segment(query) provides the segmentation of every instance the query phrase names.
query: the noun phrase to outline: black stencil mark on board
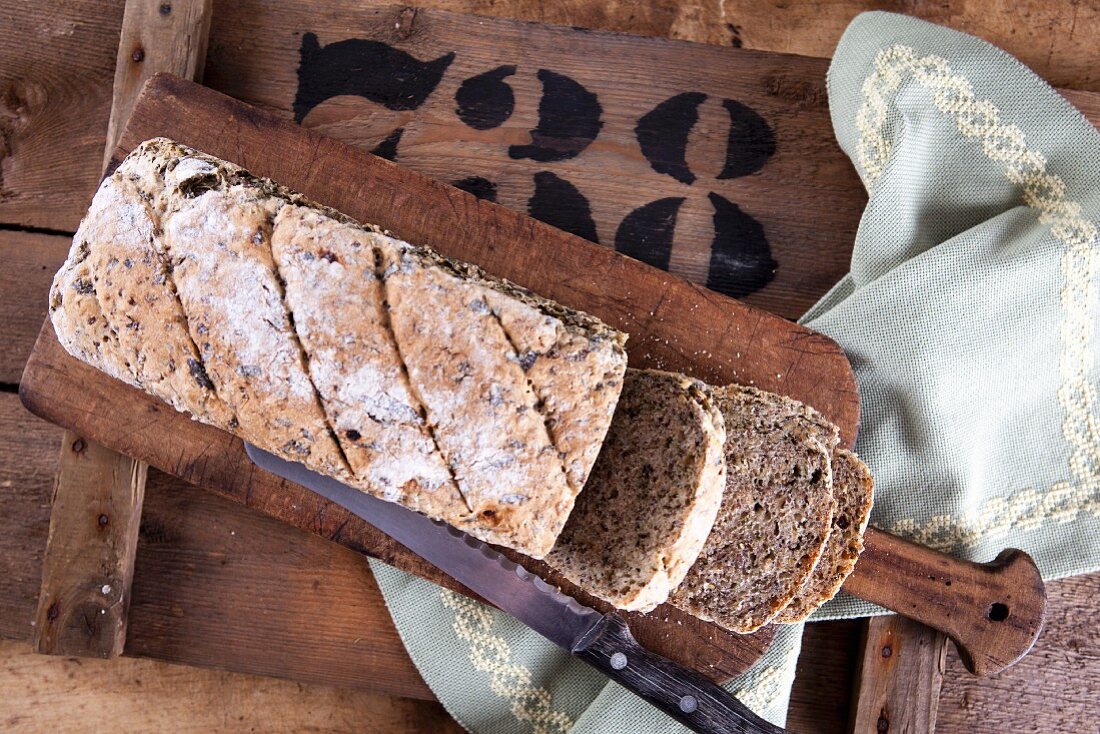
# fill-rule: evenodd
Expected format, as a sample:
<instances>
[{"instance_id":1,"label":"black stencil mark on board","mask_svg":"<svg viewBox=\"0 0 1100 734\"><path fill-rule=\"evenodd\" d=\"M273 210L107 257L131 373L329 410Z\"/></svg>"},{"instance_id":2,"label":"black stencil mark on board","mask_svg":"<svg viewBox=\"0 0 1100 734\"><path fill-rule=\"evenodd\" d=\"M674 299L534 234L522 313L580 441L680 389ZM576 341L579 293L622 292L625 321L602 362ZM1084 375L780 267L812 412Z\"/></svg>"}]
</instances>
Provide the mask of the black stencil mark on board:
<instances>
[{"instance_id":1,"label":"black stencil mark on board","mask_svg":"<svg viewBox=\"0 0 1100 734\"><path fill-rule=\"evenodd\" d=\"M714 238L712 242L707 282L707 287L735 298L743 297L764 287L773 279L778 265L772 256L762 225L732 202L715 193L710 193L708 197L714 208Z\"/></svg>"},{"instance_id":2,"label":"black stencil mark on board","mask_svg":"<svg viewBox=\"0 0 1100 734\"><path fill-rule=\"evenodd\" d=\"M689 133L698 120L698 107L707 99L707 95L699 92L689 92L673 96L658 105L639 120L635 128L635 134L644 156L656 172L668 175L684 184L692 184L696 178L686 163L686 151Z\"/></svg>"},{"instance_id":3,"label":"black stencil mark on board","mask_svg":"<svg viewBox=\"0 0 1100 734\"><path fill-rule=\"evenodd\" d=\"M544 87L538 110L539 118L536 127L530 131L532 144L511 146L508 155L514 159L529 159L540 162L562 161L577 156L597 137L603 124L601 120L602 110L596 95L571 78L545 69L540 69L536 75Z\"/></svg>"},{"instance_id":4,"label":"black stencil mark on board","mask_svg":"<svg viewBox=\"0 0 1100 734\"><path fill-rule=\"evenodd\" d=\"M321 47L315 33L305 33L301 43L297 93L293 107L296 122L301 122L313 108L330 98L342 95L357 95L396 111L417 109L436 87L456 55L452 52L430 61L423 62L405 52L381 42L363 39L346 39Z\"/></svg>"},{"instance_id":5,"label":"black stencil mark on board","mask_svg":"<svg viewBox=\"0 0 1100 734\"><path fill-rule=\"evenodd\" d=\"M553 226L591 241L598 242L598 236L588 200L571 183L549 171L541 171L534 175L535 190L528 203L528 211L531 216Z\"/></svg>"},{"instance_id":6,"label":"black stencil mark on board","mask_svg":"<svg viewBox=\"0 0 1100 734\"><path fill-rule=\"evenodd\" d=\"M615 237L615 249L619 252L661 269L668 270L673 242L674 231L680 207L686 199L682 197L671 197L654 201L636 209L626 216L619 225Z\"/></svg>"},{"instance_id":7,"label":"black stencil mark on board","mask_svg":"<svg viewBox=\"0 0 1100 734\"><path fill-rule=\"evenodd\" d=\"M731 179L750 174L762 168L776 150L774 134L766 120L750 107L731 99L725 99L722 104L728 112L730 119L724 168L716 178L721 179Z\"/></svg>"},{"instance_id":8,"label":"black stencil mark on board","mask_svg":"<svg viewBox=\"0 0 1100 734\"><path fill-rule=\"evenodd\" d=\"M456 108L455 112L464 123L474 129L487 130L500 126L513 114L515 103L514 91L503 79L516 73L516 65L503 65L496 68L465 80L455 94Z\"/></svg>"},{"instance_id":9,"label":"black stencil mark on board","mask_svg":"<svg viewBox=\"0 0 1100 734\"><path fill-rule=\"evenodd\" d=\"M404 128L397 128L389 134L389 135L370 151L374 155L392 161L396 161L397 152L397 148L404 132Z\"/></svg>"},{"instance_id":10,"label":"black stencil mark on board","mask_svg":"<svg viewBox=\"0 0 1100 734\"><path fill-rule=\"evenodd\" d=\"M452 185L475 196L476 198L493 202L497 202L497 188L496 184L489 180L478 176L472 176L456 181L454 181Z\"/></svg>"}]
</instances>

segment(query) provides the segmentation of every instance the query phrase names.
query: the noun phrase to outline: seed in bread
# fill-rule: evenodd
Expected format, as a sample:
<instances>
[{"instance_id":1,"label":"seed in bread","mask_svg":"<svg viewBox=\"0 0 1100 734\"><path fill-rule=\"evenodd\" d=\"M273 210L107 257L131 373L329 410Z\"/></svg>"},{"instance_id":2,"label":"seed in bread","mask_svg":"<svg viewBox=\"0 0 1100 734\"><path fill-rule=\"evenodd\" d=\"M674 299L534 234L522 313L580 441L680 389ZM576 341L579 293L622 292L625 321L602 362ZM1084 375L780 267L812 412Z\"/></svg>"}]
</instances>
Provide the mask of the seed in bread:
<instances>
[{"instance_id":1,"label":"seed in bread","mask_svg":"<svg viewBox=\"0 0 1100 734\"><path fill-rule=\"evenodd\" d=\"M627 370L623 390L606 440L587 485L547 562L584 590L625 610L648 611L665 601L695 561L713 525L725 487L724 432L722 415L712 401L710 388L698 380L667 372Z\"/></svg>"}]
</instances>

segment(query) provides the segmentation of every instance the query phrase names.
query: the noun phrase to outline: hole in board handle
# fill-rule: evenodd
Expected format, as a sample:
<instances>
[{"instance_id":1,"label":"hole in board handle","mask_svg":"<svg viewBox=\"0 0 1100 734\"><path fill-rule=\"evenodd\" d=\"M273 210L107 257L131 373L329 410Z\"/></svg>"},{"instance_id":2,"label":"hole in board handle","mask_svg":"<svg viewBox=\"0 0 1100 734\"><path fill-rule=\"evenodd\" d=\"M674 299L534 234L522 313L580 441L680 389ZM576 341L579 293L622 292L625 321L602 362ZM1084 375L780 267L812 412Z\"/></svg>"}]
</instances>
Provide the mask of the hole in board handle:
<instances>
[{"instance_id":1,"label":"hole in board handle","mask_svg":"<svg viewBox=\"0 0 1100 734\"><path fill-rule=\"evenodd\" d=\"M1007 605L999 602L996 602L992 604L987 612L987 617L990 621L999 622L1005 621L1009 615L1009 609Z\"/></svg>"}]
</instances>

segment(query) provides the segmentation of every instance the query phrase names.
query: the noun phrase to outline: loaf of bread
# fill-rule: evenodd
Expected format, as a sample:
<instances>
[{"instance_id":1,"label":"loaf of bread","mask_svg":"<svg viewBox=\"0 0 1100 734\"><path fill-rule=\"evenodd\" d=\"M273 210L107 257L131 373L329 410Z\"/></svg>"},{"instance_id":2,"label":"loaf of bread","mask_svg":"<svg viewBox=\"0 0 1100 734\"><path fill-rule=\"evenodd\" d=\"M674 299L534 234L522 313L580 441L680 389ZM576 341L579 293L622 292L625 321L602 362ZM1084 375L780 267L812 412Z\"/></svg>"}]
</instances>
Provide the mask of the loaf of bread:
<instances>
[{"instance_id":1,"label":"loaf of bread","mask_svg":"<svg viewBox=\"0 0 1100 734\"><path fill-rule=\"evenodd\" d=\"M565 308L479 270L393 238L235 166L162 138L141 144L100 187L51 288L50 315L60 342L69 353L203 421L230 431L256 445L379 496L446 521L475 536L540 558L550 550L591 470L611 420L626 368L625 335L585 314Z\"/></svg>"},{"instance_id":2,"label":"loaf of bread","mask_svg":"<svg viewBox=\"0 0 1100 734\"><path fill-rule=\"evenodd\" d=\"M837 428L807 406L791 399L750 388L733 385L713 390L726 427L727 482L724 498L712 531L697 560L670 599L671 604L740 634L755 631L772 619L790 602L814 569L825 545L835 509L830 457L839 439Z\"/></svg>"},{"instance_id":3,"label":"loaf of bread","mask_svg":"<svg viewBox=\"0 0 1100 734\"><path fill-rule=\"evenodd\" d=\"M834 495L837 501L837 507L823 553L812 573L786 607L776 615L773 622L786 623L801 622L820 606L834 597L854 568L863 548L863 539L873 502L873 480L868 468L852 451L837 449L831 458Z\"/></svg>"},{"instance_id":4,"label":"loaf of bread","mask_svg":"<svg viewBox=\"0 0 1100 734\"><path fill-rule=\"evenodd\" d=\"M713 525L725 487L724 424L707 385L697 380L673 373L629 369L611 427L590 479L547 562L584 590L624 610L648 611L665 601L693 564Z\"/></svg>"}]
</instances>

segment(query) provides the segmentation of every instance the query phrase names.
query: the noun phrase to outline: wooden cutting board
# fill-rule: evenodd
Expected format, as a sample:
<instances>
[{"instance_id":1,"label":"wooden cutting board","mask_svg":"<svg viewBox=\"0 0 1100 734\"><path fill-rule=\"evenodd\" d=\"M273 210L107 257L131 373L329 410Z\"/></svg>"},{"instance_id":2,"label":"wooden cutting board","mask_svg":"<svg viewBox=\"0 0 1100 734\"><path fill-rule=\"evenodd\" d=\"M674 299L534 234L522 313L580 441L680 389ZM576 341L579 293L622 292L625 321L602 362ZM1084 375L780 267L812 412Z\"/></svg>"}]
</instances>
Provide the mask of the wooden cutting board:
<instances>
[{"instance_id":1,"label":"wooden cutting board","mask_svg":"<svg viewBox=\"0 0 1100 734\"><path fill-rule=\"evenodd\" d=\"M361 220L380 224L404 239L431 246L449 256L467 260L568 305L590 312L631 334L628 350L632 366L680 370L716 384L739 382L779 391L813 405L840 425L846 441L853 441L860 409L852 371L841 350L827 338L582 239L303 128L201 86L170 76L157 76L148 83L121 138L116 160L144 139L161 134L242 165ZM363 522L305 490L260 471L246 457L239 439L191 420L154 399L64 354L47 323L24 372L20 395L34 413L181 478L411 572L465 591L430 566ZM648 615L630 615L631 628L643 644L717 678L729 678L756 660L771 639L771 629L749 636L734 635L665 606Z\"/></svg>"}]
</instances>

